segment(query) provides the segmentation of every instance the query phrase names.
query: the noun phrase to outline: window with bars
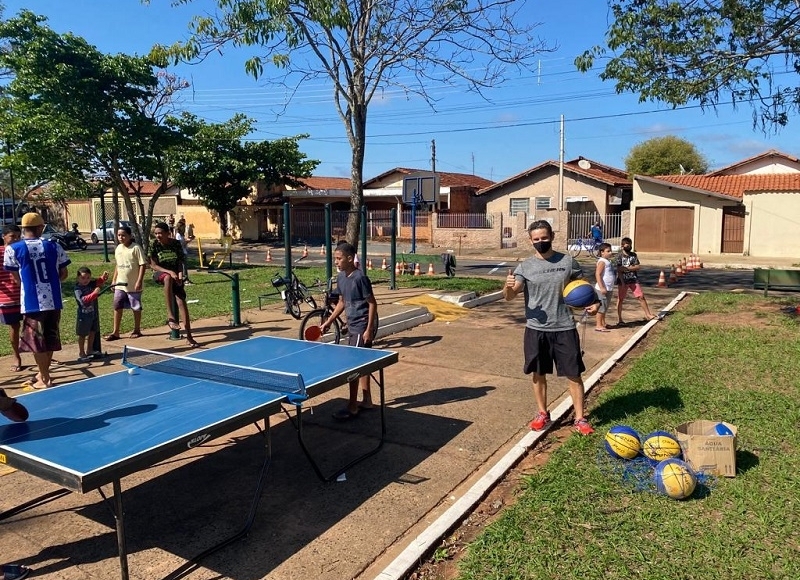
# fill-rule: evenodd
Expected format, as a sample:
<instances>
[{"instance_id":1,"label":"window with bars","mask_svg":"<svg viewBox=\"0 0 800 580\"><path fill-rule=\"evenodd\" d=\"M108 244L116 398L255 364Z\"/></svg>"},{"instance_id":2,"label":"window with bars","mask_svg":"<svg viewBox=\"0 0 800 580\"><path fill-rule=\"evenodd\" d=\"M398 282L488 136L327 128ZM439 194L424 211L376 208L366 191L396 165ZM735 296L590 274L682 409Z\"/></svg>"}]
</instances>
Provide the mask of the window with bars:
<instances>
[{"instance_id":1,"label":"window with bars","mask_svg":"<svg viewBox=\"0 0 800 580\"><path fill-rule=\"evenodd\" d=\"M545 210L550 209L551 205L551 197L535 197L535 206L536 210Z\"/></svg>"},{"instance_id":2,"label":"window with bars","mask_svg":"<svg viewBox=\"0 0 800 580\"><path fill-rule=\"evenodd\" d=\"M530 198L511 198L510 201L510 205L509 212L510 216L514 216L521 212L528 214L530 209Z\"/></svg>"}]
</instances>

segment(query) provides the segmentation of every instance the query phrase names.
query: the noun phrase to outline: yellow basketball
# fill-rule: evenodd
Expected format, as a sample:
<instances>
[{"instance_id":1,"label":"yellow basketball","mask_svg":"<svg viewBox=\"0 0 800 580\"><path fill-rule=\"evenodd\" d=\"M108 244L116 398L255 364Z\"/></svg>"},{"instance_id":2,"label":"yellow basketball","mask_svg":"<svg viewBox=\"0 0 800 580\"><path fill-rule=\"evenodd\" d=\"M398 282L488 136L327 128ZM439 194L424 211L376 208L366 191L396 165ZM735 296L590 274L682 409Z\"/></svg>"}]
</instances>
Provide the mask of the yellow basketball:
<instances>
[{"instance_id":1,"label":"yellow basketball","mask_svg":"<svg viewBox=\"0 0 800 580\"><path fill-rule=\"evenodd\" d=\"M596 300L596 294L593 286L584 280L579 279L570 282L565 287L563 291L564 302L570 307L575 308L585 308L592 305Z\"/></svg>"},{"instance_id":2,"label":"yellow basketball","mask_svg":"<svg viewBox=\"0 0 800 580\"><path fill-rule=\"evenodd\" d=\"M666 459L681 457L681 448L679 443L675 437L666 431L656 431L649 434L642 439L642 453L653 462L657 463Z\"/></svg>"},{"instance_id":3,"label":"yellow basketball","mask_svg":"<svg viewBox=\"0 0 800 580\"><path fill-rule=\"evenodd\" d=\"M682 461L677 459L668 459L661 462L656 466L654 477L658 491L673 499L684 499L692 495L696 487L697 482L696 475L689 465Z\"/></svg>"},{"instance_id":4,"label":"yellow basketball","mask_svg":"<svg viewBox=\"0 0 800 580\"><path fill-rule=\"evenodd\" d=\"M609 429L605 436L605 440L604 444L607 451L613 458L630 460L639 455L641 448L640 438L637 432L629 426L618 425Z\"/></svg>"}]
</instances>

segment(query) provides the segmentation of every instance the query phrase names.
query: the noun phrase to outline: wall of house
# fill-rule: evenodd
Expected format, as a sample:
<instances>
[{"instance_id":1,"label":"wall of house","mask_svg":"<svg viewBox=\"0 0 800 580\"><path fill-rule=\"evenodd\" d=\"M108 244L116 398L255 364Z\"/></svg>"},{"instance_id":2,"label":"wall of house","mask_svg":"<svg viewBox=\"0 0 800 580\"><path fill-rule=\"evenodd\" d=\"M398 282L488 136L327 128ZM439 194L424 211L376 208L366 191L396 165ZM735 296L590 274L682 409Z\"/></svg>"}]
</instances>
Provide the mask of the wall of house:
<instances>
[{"instance_id":1,"label":"wall of house","mask_svg":"<svg viewBox=\"0 0 800 580\"><path fill-rule=\"evenodd\" d=\"M722 231L722 215L724 206L735 205L736 201L722 199L693 192L670 186L635 180L633 199L631 206L630 224L629 231L635 232L636 209L646 207L694 207L694 217L692 251L698 255L717 254L721 253ZM646 189L642 189L643 182Z\"/></svg>"},{"instance_id":2,"label":"wall of house","mask_svg":"<svg viewBox=\"0 0 800 580\"><path fill-rule=\"evenodd\" d=\"M763 174L772 174L795 173L800 172L800 163L797 163L783 157L777 157L773 158L760 158L733 168L734 169L724 174L730 174L741 175L746 174L750 175Z\"/></svg>"},{"instance_id":3,"label":"wall of house","mask_svg":"<svg viewBox=\"0 0 800 580\"><path fill-rule=\"evenodd\" d=\"M744 251L746 255L773 257L797 257L800 262L800 238L797 233L800 229L800 194L794 193L761 193L745 194L744 201L747 211L745 218L745 234Z\"/></svg>"},{"instance_id":4,"label":"wall of house","mask_svg":"<svg viewBox=\"0 0 800 580\"><path fill-rule=\"evenodd\" d=\"M550 207L558 210L559 194L559 176L556 168L548 168L536 173L536 175L525 177L508 184L497 191L492 193L491 198L486 204L486 213L499 213L510 214L510 199L529 199L530 213L535 211L535 198L540 197L550 197ZM581 176L565 171L563 195L565 201L567 197L587 197L590 201L578 204L568 204L564 202L565 209L570 211L583 212L595 211L599 213L605 213L607 209L606 201L607 195L605 184L587 180ZM561 231L560 221L553 224L554 231Z\"/></svg>"},{"instance_id":5,"label":"wall of house","mask_svg":"<svg viewBox=\"0 0 800 580\"><path fill-rule=\"evenodd\" d=\"M193 234L196 238L214 239L218 239L221 234L218 222L208 209L203 206L187 205L183 205L178 208L177 218L183 217L186 221L187 227L192 226Z\"/></svg>"}]
</instances>

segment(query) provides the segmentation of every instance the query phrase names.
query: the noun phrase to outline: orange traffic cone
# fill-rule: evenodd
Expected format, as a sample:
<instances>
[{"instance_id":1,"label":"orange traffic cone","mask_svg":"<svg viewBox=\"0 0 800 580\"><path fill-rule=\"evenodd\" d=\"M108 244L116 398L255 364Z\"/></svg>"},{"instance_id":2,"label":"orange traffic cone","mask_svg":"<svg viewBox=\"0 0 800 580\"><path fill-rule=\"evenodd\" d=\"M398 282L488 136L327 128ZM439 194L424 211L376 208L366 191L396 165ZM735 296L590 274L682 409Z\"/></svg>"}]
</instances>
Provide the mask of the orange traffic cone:
<instances>
[{"instance_id":1,"label":"orange traffic cone","mask_svg":"<svg viewBox=\"0 0 800 580\"><path fill-rule=\"evenodd\" d=\"M420 265L417 261L417 263L415 263L414 274L414 276L417 276L421 275Z\"/></svg>"},{"instance_id":2,"label":"orange traffic cone","mask_svg":"<svg viewBox=\"0 0 800 580\"><path fill-rule=\"evenodd\" d=\"M698 258L698 268L700 269L704 268L703 262L699 259L699 255Z\"/></svg>"},{"instance_id":3,"label":"orange traffic cone","mask_svg":"<svg viewBox=\"0 0 800 580\"><path fill-rule=\"evenodd\" d=\"M381 269L384 270L388 269L387 268L387 263L386 258L383 258Z\"/></svg>"},{"instance_id":4,"label":"orange traffic cone","mask_svg":"<svg viewBox=\"0 0 800 580\"><path fill-rule=\"evenodd\" d=\"M435 273L433 263L429 263L429 267L427 273L427 275L431 276L435 275Z\"/></svg>"},{"instance_id":5,"label":"orange traffic cone","mask_svg":"<svg viewBox=\"0 0 800 580\"><path fill-rule=\"evenodd\" d=\"M320 251L320 255L323 256L327 255L326 254L326 249L324 243L321 247Z\"/></svg>"},{"instance_id":6,"label":"orange traffic cone","mask_svg":"<svg viewBox=\"0 0 800 580\"><path fill-rule=\"evenodd\" d=\"M677 276L676 269L674 265L671 265L671 269L668 281L668 284L674 284L678 282Z\"/></svg>"},{"instance_id":7,"label":"orange traffic cone","mask_svg":"<svg viewBox=\"0 0 800 580\"><path fill-rule=\"evenodd\" d=\"M366 269L370 272L373 268L372 261L371 259L367 259L366 265Z\"/></svg>"},{"instance_id":8,"label":"orange traffic cone","mask_svg":"<svg viewBox=\"0 0 800 580\"><path fill-rule=\"evenodd\" d=\"M244 258L244 263L246 264L250 264L249 257L248 253L246 251Z\"/></svg>"},{"instance_id":9,"label":"orange traffic cone","mask_svg":"<svg viewBox=\"0 0 800 580\"><path fill-rule=\"evenodd\" d=\"M685 274L684 273L682 267L681 261L679 259L676 269L676 276L681 277Z\"/></svg>"},{"instance_id":10,"label":"orange traffic cone","mask_svg":"<svg viewBox=\"0 0 800 580\"><path fill-rule=\"evenodd\" d=\"M396 262L394 272L395 270L395 276L399 276L401 272L400 271L400 263L398 262Z\"/></svg>"},{"instance_id":11,"label":"orange traffic cone","mask_svg":"<svg viewBox=\"0 0 800 580\"><path fill-rule=\"evenodd\" d=\"M665 274L663 270L661 270L660 273L657 285L657 287L667 287L667 284Z\"/></svg>"},{"instance_id":12,"label":"orange traffic cone","mask_svg":"<svg viewBox=\"0 0 800 580\"><path fill-rule=\"evenodd\" d=\"M268 249L266 253L266 262L269 263L273 261L272 255L271 254L271 250Z\"/></svg>"},{"instance_id":13,"label":"orange traffic cone","mask_svg":"<svg viewBox=\"0 0 800 580\"><path fill-rule=\"evenodd\" d=\"M302 256L304 258L308 257L309 253L307 244L306 244L303 251Z\"/></svg>"},{"instance_id":14,"label":"orange traffic cone","mask_svg":"<svg viewBox=\"0 0 800 580\"><path fill-rule=\"evenodd\" d=\"M684 274L687 273L688 273L687 266L687 262L685 256L682 260L682 266Z\"/></svg>"}]
</instances>

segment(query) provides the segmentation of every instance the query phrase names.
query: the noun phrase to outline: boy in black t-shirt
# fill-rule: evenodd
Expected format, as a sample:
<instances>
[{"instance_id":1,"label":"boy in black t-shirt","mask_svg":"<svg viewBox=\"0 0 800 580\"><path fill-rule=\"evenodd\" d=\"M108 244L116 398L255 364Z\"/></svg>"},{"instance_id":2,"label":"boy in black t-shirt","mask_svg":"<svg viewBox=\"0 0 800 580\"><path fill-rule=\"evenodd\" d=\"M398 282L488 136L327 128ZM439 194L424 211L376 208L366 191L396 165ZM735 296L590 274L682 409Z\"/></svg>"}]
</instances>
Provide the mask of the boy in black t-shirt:
<instances>
[{"instance_id":1,"label":"boy in black t-shirt","mask_svg":"<svg viewBox=\"0 0 800 580\"><path fill-rule=\"evenodd\" d=\"M168 317L167 323L171 330L179 330L180 326L177 321L176 314L173 310L173 297L179 309L184 323L185 335L190 348L196 348L200 346L193 338L191 328L183 276L183 262L185 258L182 246L179 241L170 236L170 229L168 225L162 222L157 224L154 229L155 241L151 244L149 256L155 282L164 286L164 294Z\"/></svg>"},{"instance_id":2,"label":"boy in black t-shirt","mask_svg":"<svg viewBox=\"0 0 800 580\"><path fill-rule=\"evenodd\" d=\"M337 303L331 315L321 326L323 333L342 312L346 312L348 327L348 345L371 348L378 324L377 305L369 278L355 264L355 249L350 243L340 243L334 252L334 260L339 273L337 277L337 285L341 298ZM333 414L334 418L340 420L348 420L357 417L361 411L368 410L373 408L370 390L370 376L366 375L349 382L350 392L348 406ZM363 393L363 401L359 404L358 399L359 384Z\"/></svg>"},{"instance_id":3,"label":"boy in black t-shirt","mask_svg":"<svg viewBox=\"0 0 800 580\"><path fill-rule=\"evenodd\" d=\"M618 279L619 291L617 297L617 302L618 324L623 324L622 315L622 308L624 300L628 293L631 292L641 305L647 321L653 320L655 317L650 310L638 279L638 272L641 268L636 252L632 251L632 241L630 237L626 237L621 239L621 251L616 258L616 264L618 275Z\"/></svg>"}]
</instances>

